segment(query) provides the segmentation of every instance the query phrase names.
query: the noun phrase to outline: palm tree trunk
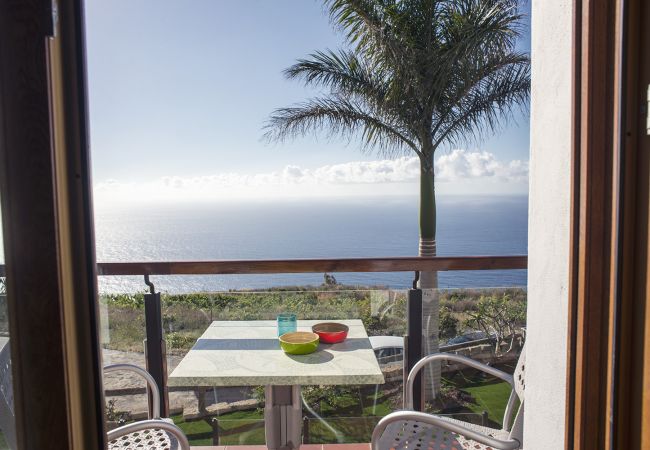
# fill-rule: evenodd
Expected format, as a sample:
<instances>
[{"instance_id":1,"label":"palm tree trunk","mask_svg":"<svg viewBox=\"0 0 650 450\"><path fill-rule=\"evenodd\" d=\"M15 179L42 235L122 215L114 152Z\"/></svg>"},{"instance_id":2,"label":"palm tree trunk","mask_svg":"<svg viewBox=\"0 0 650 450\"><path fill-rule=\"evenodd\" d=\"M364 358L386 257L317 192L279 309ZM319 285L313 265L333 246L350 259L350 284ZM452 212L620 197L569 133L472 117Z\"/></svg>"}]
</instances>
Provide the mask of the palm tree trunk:
<instances>
[{"instance_id":1,"label":"palm tree trunk","mask_svg":"<svg viewBox=\"0 0 650 450\"><path fill-rule=\"evenodd\" d=\"M419 256L429 257L436 256L436 207L433 162L421 161L420 191L420 231ZM421 272L419 286L423 291L423 320L424 350L425 354L437 353L439 349L438 333L439 327L439 299L437 290L438 284L437 271ZM439 390L440 384L440 363L429 364L424 373L425 387L425 401L431 401Z\"/></svg>"}]
</instances>

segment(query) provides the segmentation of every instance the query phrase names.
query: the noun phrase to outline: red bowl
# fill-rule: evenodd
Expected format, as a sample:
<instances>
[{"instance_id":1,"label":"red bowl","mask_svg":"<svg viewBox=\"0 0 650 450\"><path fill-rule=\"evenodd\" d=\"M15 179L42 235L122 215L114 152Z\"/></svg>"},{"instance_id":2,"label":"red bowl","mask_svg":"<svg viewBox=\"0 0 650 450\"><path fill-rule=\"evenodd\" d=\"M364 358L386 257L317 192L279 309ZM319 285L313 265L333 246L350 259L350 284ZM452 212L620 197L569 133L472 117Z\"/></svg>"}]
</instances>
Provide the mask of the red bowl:
<instances>
[{"instance_id":1,"label":"red bowl","mask_svg":"<svg viewBox=\"0 0 650 450\"><path fill-rule=\"evenodd\" d=\"M332 344L342 342L346 339L349 329L346 325L338 323L330 322L324 323L318 323L312 327L312 331L318 335L320 339L320 342Z\"/></svg>"}]
</instances>

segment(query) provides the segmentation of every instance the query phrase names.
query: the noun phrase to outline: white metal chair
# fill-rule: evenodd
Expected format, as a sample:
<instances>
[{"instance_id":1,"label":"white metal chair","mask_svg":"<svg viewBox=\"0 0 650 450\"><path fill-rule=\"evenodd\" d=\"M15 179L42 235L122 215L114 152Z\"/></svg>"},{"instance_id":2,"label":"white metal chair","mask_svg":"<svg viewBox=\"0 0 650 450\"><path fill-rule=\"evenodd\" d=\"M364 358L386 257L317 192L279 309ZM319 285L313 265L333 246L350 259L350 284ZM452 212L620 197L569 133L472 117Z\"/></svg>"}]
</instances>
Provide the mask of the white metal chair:
<instances>
[{"instance_id":1,"label":"white metal chair","mask_svg":"<svg viewBox=\"0 0 650 450\"><path fill-rule=\"evenodd\" d=\"M373 431L371 445L372 450L462 450L466 449L489 450L510 450L521 449L523 440L525 373L525 350L523 347L513 376L509 374L466 357L447 353L438 353L427 356L418 362L408 375L406 387L406 410L392 413L381 419ZM498 429L476 425L453 419L415 411L413 409L413 388L416 375L425 365L435 361L451 361L477 369L506 381L511 385L512 390L505 410L502 429ZM518 411L514 411L517 398L521 402Z\"/></svg>"},{"instance_id":2,"label":"white metal chair","mask_svg":"<svg viewBox=\"0 0 650 450\"><path fill-rule=\"evenodd\" d=\"M187 438L179 427L175 425L171 419L160 419L160 393L153 377L145 370L137 366L129 364L115 364L104 367L104 373L119 371L129 371L137 374L144 378L151 393L151 410L154 414L150 414L148 420L136 422L122 426L108 432L108 450L189 450L190 448Z\"/></svg>"},{"instance_id":3,"label":"white metal chair","mask_svg":"<svg viewBox=\"0 0 650 450\"><path fill-rule=\"evenodd\" d=\"M5 337L0 337L0 429L9 448L12 449L17 449L16 437L14 403L13 395L12 374L9 339Z\"/></svg>"}]
</instances>

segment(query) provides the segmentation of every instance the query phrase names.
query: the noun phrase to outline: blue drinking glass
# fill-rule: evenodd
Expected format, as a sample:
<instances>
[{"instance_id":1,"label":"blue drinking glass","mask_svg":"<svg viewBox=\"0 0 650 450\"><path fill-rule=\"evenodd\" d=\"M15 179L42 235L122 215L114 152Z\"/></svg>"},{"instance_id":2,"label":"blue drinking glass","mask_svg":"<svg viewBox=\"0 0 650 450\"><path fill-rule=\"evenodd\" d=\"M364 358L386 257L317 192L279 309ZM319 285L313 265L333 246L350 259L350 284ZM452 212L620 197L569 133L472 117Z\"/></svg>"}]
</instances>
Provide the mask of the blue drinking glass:
<instances>
[{"instance_id":1,"label":"blue drinking glass","mask_svg":"<svg viewBox=\"0 0 650 450\"><path fill-rule=\"evenodd\" d=\"M282 335L289 332L293 332L297 331L297 324L296 315L292 313L282 313L277 316L277 320L278 336Z\"/></svg>"}]
</instances>

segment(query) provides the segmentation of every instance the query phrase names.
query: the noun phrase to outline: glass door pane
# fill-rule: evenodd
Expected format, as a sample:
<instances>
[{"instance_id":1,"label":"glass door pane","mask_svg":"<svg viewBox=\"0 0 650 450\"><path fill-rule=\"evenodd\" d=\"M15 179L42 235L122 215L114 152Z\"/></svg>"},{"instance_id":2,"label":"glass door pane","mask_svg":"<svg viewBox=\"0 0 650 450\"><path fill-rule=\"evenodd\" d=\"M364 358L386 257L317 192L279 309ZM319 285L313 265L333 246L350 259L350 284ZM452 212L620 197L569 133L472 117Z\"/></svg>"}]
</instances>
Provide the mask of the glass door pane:
<instances>
[{"instance_id":1,"label":"glass door pane","mask_svg":"<svg viewBox=\"0 0 650 450\"><path fill-rule=\"evenodd\" d=\"M6 285L7 281L5 273L4 243L0 247L0 450L10 449L13 450L17 449L16 440L15 419L13 395L13 386L11 368L10 333L8 307ZM0 214L0 243L4 242L2 223L2 217Z\"/></svg>"}]
</instances>

